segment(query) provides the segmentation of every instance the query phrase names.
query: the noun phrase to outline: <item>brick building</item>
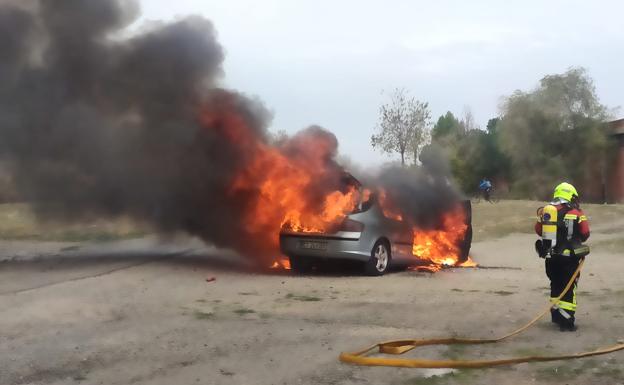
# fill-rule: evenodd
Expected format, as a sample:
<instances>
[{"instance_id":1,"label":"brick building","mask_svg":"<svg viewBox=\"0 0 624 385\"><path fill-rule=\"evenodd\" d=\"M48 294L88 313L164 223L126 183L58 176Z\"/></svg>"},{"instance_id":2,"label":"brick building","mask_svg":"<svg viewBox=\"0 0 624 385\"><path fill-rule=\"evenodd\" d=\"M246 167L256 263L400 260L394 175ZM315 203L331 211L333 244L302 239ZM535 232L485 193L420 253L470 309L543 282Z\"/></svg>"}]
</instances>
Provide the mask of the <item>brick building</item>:
<instances>
[{"instance_id":1,"label":"brick building","mask_svg":"<svg viewBox=\"0 0 624 385\"><path fill-rule=\"evenodd\" d=\"M619 119L609 123L609 132L614 141L614 153L610 155L606 185L606 202L624 202L624 119Z\"/></svg>"}]
</instances>

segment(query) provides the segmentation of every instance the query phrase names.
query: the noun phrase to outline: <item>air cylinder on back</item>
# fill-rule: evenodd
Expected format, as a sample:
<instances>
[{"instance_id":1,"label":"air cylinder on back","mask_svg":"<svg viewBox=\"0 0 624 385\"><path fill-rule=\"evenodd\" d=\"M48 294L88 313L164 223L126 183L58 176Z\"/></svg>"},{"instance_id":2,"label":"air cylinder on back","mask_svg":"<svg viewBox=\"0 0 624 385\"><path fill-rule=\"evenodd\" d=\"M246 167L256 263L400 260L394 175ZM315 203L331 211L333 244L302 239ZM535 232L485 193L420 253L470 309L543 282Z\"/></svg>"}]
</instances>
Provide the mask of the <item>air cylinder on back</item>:
<instances>
[{"instance_id":1,"label":"air cylinder on back","mask_svg":"<svg viewBox=\"0 0 624 385\"><path fill-rule=\"evenodd\" d=\"M557 240L557 229L558 213L556 207L552 205L546 205L542 210L541 218L542 228L542 239L544 248L549 249L549 250L556 246Z\"/></svg>"}]
</instances>

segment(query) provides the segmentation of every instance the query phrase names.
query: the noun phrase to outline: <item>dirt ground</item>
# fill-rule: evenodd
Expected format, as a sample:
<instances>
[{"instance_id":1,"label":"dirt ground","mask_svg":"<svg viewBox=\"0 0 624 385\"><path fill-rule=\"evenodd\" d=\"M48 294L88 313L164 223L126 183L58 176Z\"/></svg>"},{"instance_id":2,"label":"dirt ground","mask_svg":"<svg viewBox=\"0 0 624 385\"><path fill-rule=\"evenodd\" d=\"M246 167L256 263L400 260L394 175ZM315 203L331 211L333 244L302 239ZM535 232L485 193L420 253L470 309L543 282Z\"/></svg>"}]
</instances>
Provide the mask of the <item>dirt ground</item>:
<instances>
[{"instance_id":1,"label":"dirt ground","mask_svg":"<svg viewBox=\"0 0 624 385\"><path fill-rule=\"evenodd\" d=\"M496 205L482 203L474 206L475 241L471 256L486 269L449 269L435 274L401 271L377 278L360 276L356 271L330 271L298 278L285 271L254 273L248 262L229 253L204 246L196 240L181 239L164 241L151 237L67 241L15 236L0 240L0 384L342 384L624 384L624 352L581 360L521 365L481 370L437 370L358 367L338 362L340 351L352 351L382 340L449 336L492 337L502 335L529 321L546 304L548 290L542 262L532 250L535 237L530 233L537 202L502 202ZM586 206L593 228L591 250L579 286L578 332L559 332L545 319L525 333L506 342L488 346L432 347L408 353L409 357L479 359L544 354L560 354L594 349L624 340L624 220L624 206Z\"/></svg>"}]
</instances>

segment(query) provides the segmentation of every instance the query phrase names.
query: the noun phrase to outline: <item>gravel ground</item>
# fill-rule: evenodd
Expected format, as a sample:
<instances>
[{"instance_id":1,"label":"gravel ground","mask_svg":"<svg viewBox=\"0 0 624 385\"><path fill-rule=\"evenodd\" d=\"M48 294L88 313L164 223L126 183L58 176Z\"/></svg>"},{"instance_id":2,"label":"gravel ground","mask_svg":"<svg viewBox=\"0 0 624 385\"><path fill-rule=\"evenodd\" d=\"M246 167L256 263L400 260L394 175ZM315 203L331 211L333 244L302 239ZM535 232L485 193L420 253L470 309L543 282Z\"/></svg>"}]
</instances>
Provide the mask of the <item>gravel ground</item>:
<instances>
[{"instance_id":1,"label":"gravel ground","mask_svg":"<svg viewBox=\"0 0 624 385\"><path fill-rule=\"evenodd\" d=\"M338 362L340 351L356 350L381 340L449 336L491 337L505 334L528 321L545 306L548 290L542 262L531 250L535 236L515 233L497 238L487 237L473 245L472 255L482 266L498 268L448 269L435 274L402 271L376 278L360 276L357 271L329 271L299 278L286 271L254 272L248 262L226 252L206 247L196 240L161 241L151 238L93 243L0 241L0 384L343 384L624 384L624 352L581 360L531 364L481 370L434 370L356 367ZM598 243L589 257L579 285L578 333L560 333L545 319L525 333L507 342L489 346L431 347L408 353L409 357L442 358L489 358L525 355L567 353L594 349L624 339L624 281L621 248L616 247L622 234L601 221L594 236ZM529 222L534 210L525 216Z\"/></svg>"}]
</instances>

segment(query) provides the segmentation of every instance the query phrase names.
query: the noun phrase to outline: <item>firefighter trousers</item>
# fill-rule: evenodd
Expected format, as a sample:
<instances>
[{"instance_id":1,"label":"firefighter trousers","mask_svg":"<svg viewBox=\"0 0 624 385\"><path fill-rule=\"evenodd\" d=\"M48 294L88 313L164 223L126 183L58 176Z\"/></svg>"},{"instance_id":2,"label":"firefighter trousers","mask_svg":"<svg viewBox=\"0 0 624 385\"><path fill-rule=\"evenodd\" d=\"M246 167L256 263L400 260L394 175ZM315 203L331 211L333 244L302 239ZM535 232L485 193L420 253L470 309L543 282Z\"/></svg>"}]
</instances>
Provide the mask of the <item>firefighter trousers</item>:
<instances>
[{"instance_id":1,"label":"firefighter trousers","mask_svg":"<svg viewBox=\"0 0 624 385\"><path fill-rule=\"evenodd\" d=\"M575 257L558 255L554 255L545 260L545 267L546 273L550 281L550 294L551 300L556 299L562 292L576 270L580 261ZM554 306L551 312L553 322L565 326L570 326L574 325L577 304L576 299L576 291L577 285L580 275L579 275L569 290Z\"/></svg>"}]
</instances>

